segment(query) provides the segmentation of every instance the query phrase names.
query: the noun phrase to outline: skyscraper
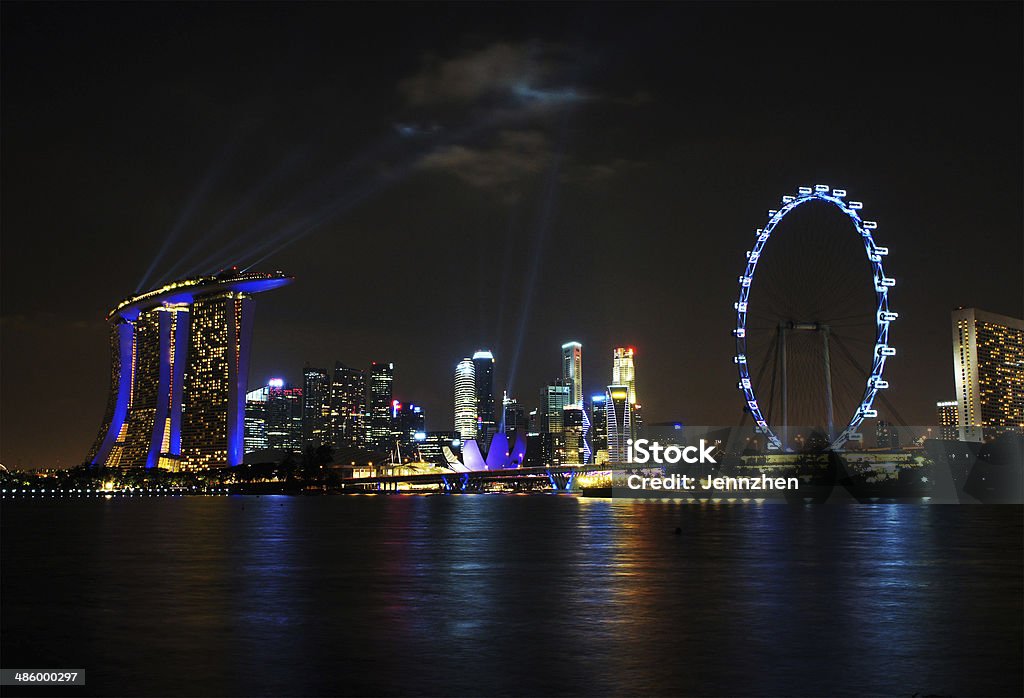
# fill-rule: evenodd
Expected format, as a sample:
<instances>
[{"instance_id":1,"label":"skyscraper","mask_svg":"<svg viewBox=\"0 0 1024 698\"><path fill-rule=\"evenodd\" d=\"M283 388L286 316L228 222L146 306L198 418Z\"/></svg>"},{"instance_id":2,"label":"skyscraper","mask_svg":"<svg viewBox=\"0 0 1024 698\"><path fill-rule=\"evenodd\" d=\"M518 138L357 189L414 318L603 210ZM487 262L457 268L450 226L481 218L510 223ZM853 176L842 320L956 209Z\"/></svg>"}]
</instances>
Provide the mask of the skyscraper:
<instances>
[{"instance_id":1,"label":"skyscraper","mask_svg":"<svg viewBox=\"0 0 1024 698\"><path fill-rule=\"evenodd\" d=\"M245 406L244 437L244 450L246 454L268 448L266 423L267 411L267 400L269 390L266 386L247 392Z\"/></svg>"},{"instance_id":2,"label":"skyscraper","mask_svg":"<svg viewBox=\"0 0 1024 698\"><path fill-rule=\"evenodd\" d=\"M317 448L326 443L330 443L329 429L330 415L330 380L326 370L311 367L307 364L304 368L303 375L303 447L310 446Z\"/></svg>"},{"instance_id":3,"label":"skyscraper","mask_svg":"<svg viewBox=\"0 0 1024 698\"><path fill-rule=\"evenodd\" d=\"M349 367L340 362L336 362L331 387L330 414L330 425L332 442L337 449L346 448L364 448L366 444L366 427L365 420L367 387L365 371Z\"/></svg>"},{"instance_id":4,"label":"skyscraper","mask_svg":"<svg viewBox=\"0 0 1024 698\"><path fill-rule=\"evenodd\" d=\"M635 351L634 347L617 347L613 351L612 384L619 386L628 386L628 402L632 405L637 404L637 398L634 361Z\"/></svg>"},{"instance_id":5,"label":"skyscraper","mask_svg":"<svg viewBox=\"0 0 1024 698\"><path fill-rule=\"evenodd\" d=\"M590 447L593 453L593 462L597 464L609 461L607 421L607 394L600 394L592 396L591 404L591 424L589 435Z\"/></svg>"},{"instance_id":6,"label":"skyscraper","mask_svg":"<svg viewBox=\"0 0 1024 698\"><path fill-rule=\"evenodd\" d=\"M632 430L631 417L632 410L629 401L629 387L625 384L620 385L611 385L607 387L606 410L606 420L609 460L614 463L624 463L628 461L628 442L631 437Z\"/></svg>"},{"instance_id":7,"label":"skyscraper","mask_svg":"<svg viewBox=\"0 0 1024 698\"><path fill-rule=\"evenodd\" d=\"M958 402L954 400L952 401L941 401L936 403L937 417L937 421L939 428L938 438L945 440L958 440L958 434L957 422L958 416Z\"/></svg>"},{"instance_id":8,"label":"skyscraper","mask_svg":"<svg viewBox=\"0 0 1024 698\"><path fill-rule=\"evenodd\" d=\"M266 428L268 448L277 449L296 454L301 453L303 444L303 389L286 384L280 379L273 379L268 384L268 393L266 407Z\"/></svg>"},{"instance_id":9,"label":"skyscraper","mask_svg":"<svg viewBox=\"0 0 1024 698\"><path fill-rule=\"evenodd\" d=\"M562 379L565 384L570 387L570 404L583 407L582 356L582 345L578 342L573 341L562 345Z\"/></svg>"},{"instance_id":10,"label":"skyscraper","mask_svg":"<svg viewBox=\"0 0 1024 698\"><path fill-rule=\"evenodd\" d=\"M571 387L564 384L561 379L543 388L541 394L541 432L561 433L564 427L563 414L563 408L570 404Z\"/></svg>"},{"instance_id":11,"label":"skyscraper","mask_svg":"<svg viewBox=\"0 0 1024 698\"><path fill-rule=\"evenodd\" d=\"M254 307L251 295L290 283L292 279L279 272L272 274L226 272L219 275L178 281L123 301L110 312L112 362L110 395L101 428L89 454L90 463L113 467L137 467L194 468L241 464L244 450L245 399Z\"/></svg>"},{"instance_id":12,"label":"skyscraper","mask_svg":"<svg viewBox=\"0 0 1024 698\"><path fill-rule=\"evenodd\" d=\"M565 453L565 407L569 405L570 389L560 378L553 383L542 388L540 409L538 414L537 435L535 442L537 464L557 466L561 464Z\"/></svg>"},{"instance_id":13,"label":"skyscraper","mask_svg":"<svg viewBox=\"0 0 1024 698\"><path fill-rule=\"evenodd\" d=\"M421 406L410 403L402 403L397 400L393 400L392 407L392 442L398 444L402 450L403 459L413 456L412 451L420 441L425 440L426 435L425 420L425 415Z\"/></svg>"},{"instance_id":14,"label":"skyscraper","mask_svg":"<svg viewBox=\"0 0 1024 698\"><path fill-rule=\"evenodd\" d=\"M369 440L371 448L385 453L390 451L393 445L391 441L391 431L394 369L393 363L382 363L372 362L368 382Z\"/></svg>"},{"instance_id":15,"label":"skyscraper","mask_svg":"<svg viewBox=\"0 0 1024 698\"><path fill-rule=\"evenodd\" d=\"M488 445L497 428L494 391L494 358L491 352L487 350L475 352L473 359L475 374L477 427L477 439L481 444Z\"/></svg>"},{"instance_id":16,"label":"skyscraper","mask_svg":"<svg viewBox=\"0 0 1024 698\"><path fill-rule=\"evenodd\" d=\"M456 367L454 377L454 429L462 440L475 439L477 427L477 398L475 376L475 364L473 360L467 357L460 361Z\"/></svg>"},{"instance_id":17,"label":"skyscraper","mask_svg":"<svg viewBox=\"0 0 1024 698\"><path fill-rule=\"evenodd\" d=\"M559 463L564 464L579 464L586 463L589 452L584 439L585 427L587 422L583 408L574 404L569 404L562 408L563 435Z\"/></svg>"},{"instance_id":18,"label":"skyscraper","mask_svg":"<svg viewBox=\"0 0 1024 698\"><path fill-rule=\"evenodd\" d=\"M958 413L957 423L960 440L967 441L989 440L1003 433L1012 432L1020 433L1024 428L1024 320L1013 318L971 308L960 308L952 311L953 356Z\"/></svg>"},{"instance_id":19,"label":"skyscraper","mask_svg":"<svg viewBox=\"0 0 1024 698\"><path fill-rule=\"evenodd\" d=\"M507 435L511 435L518 429L525 431L528 427L524 410L519 404L517 399L510 397L505 393L503 397L503 416L502 421L504 430Z\"/></svg>"}]
</instances>

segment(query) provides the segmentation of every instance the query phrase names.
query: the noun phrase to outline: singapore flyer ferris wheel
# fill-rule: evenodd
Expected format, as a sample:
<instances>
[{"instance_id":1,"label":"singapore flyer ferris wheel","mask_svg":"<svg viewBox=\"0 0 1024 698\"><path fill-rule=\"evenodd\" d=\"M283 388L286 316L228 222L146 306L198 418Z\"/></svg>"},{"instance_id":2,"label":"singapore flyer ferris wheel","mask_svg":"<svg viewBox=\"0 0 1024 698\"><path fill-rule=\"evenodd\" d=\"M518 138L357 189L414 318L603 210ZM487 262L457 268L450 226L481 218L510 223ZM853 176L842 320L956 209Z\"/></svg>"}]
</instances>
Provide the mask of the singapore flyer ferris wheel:
<instances>
[{"instance_id":1,"label":"singapore flyer ferris wheel","mask_svg":"<svg viewBox=\"0 0 1024 698\"><path fill-rule=\"evenodd\" d=\"M736 363L744 406L769 449L786 451L808 446L808 439L815 438L817 446L839 450L848 442L861 442L859 428L864 420L879 416L873 402L889 385L883 376L887 359L897 352L889 343L889 326L899 315L890 309L889 293L896 281L884 272L883 261L890 250L875 243L876 222L862 219L862 202L847 200L847 191L820 185L799 188L797 194L782 196L782 207L768 211L768 222L757 230L739 281L735 327ZM782 221L802 218L803 225L788 222L783 231ZM857 236L850 235L850 223Z\"/></svg>"}]
</instances>

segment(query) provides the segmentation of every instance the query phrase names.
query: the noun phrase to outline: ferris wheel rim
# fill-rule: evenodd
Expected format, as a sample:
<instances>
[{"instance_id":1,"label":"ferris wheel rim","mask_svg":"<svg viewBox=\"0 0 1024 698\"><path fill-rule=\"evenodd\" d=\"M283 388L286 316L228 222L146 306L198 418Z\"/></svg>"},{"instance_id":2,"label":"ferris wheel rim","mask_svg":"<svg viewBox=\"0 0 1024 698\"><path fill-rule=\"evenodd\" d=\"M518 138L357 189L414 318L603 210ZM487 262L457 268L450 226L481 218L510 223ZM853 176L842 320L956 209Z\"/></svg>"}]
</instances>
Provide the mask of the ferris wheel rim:
<instances>
[{"instance_id":1,"label":"ferris wheel rim","mask_svg":"<svg viewBox=\"0 0 1024 698\"><path fill-rule=\"evenodd\" d=\"M743 394L747 410L752 414L756 429L765 435L770 449L781 450L784 445L761 411L750 374L746 353L747 345L746 336L750 292L753 286L758 262L771 235L786 216L801 205L814 201L821 201L836 207L851 220L864 245L866 255L871 266L877 305L875 313L876 336L871 369L865 383L865 389L860 401L846 425L838 435L829 434L831 449L837 450L847 442L860 440L859 427L865 419L878 417L872 404L880 391L889 387L883 377L886 360L897 352L889 344L889 325L899 317L889 309L889 289L895 286L895 279L885 276L882 259L889 254L888 248L877 245L872 231L877 229L877 222L862 219L863 204L858 201L847 201L847 191L819 184L812 187L799 187L797 195L783 195L781 208L768 210L768 224L756 230L756 241L752 249L746 252L747 260L743 273L739 278L739 296L734 305L736 313L736 325L733 333L736 343L736 353L733 359L739 374L738 388Z\"/></svg>"}]
</instances>

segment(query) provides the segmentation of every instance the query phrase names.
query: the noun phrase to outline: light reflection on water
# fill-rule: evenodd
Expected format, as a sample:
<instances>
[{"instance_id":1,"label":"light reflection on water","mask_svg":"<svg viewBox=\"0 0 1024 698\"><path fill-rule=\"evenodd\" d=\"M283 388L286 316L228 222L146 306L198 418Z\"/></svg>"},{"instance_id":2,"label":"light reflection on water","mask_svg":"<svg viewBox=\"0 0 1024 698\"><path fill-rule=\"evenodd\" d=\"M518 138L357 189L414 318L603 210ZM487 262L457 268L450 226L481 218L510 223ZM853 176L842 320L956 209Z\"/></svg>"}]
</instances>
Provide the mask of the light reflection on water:
<instances>
[{"instance_id":1,"label":"light reflection on water","mask_svg":"<svg viewBox=\"0 0 1024 698\"><path fill-rule=\"evenodd\" d=\"M474 496L179 499L88 501L14 501L3 505L3 666L85 668L90 693L173 695L461 694L883 695L1014 695L1022 682L1022 507L966 506L801 506L478 495Z\"/></svg>"}]
</instances>

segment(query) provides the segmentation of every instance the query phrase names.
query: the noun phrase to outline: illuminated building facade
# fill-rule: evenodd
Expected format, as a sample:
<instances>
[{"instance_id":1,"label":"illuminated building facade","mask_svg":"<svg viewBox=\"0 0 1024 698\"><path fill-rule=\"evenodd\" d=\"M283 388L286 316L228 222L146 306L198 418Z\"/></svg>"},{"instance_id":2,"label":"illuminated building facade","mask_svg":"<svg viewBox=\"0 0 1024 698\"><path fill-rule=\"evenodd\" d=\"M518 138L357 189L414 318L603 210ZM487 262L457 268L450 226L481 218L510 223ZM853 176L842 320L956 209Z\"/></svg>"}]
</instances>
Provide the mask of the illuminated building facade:
<instances>
[{"instance_id":1,"label":"illuminated building facade","mask_svg":"<svg viewBox=\"0 0 1024 698\"><path fill-rule=\"evenodd\" d=\"M939 426L939 433L938 438L945 440L957 440L959 435L958 432L958 403L955 401L941 401L936 403L937 417L937 422Z\"/></svg>"},{"instance_id":2,"label":"illuminated building facade","mask_svg":"<svg viewBox=\"0 0 1024 698\"><path fill-rule=\"evenodd\" d=\"M563 427L561 445L561 452L559 460L561 464L580 464L587 463L589 458L589 450L584 437L588 420L582 407L574 404L570 404L563 407L562 421Z\"/></svg>"},{"instance_id":3,"label":"illuminated building facade","mask_svg":"<svg viewBox=\"0 0 1024 698\"><path fill-rule=\"evenodd\" d=\"M539 439L537 443L539 449L538 456L541 464L558 466L562 464L565 453L566 432L565 427L565 407L569 406L571 388L563 383L562 379L557 379L553 384L545 386L541 391L541 402L539 416Z\"/></svg>"},{"instance_id":4,"label":"illuminated building facade","mask_svg":"<svg viewBox=\"0 0 1024 698\"><path fill-rule=\"evenodd\" d=\"M616 463L623 463L628 461L628 442L631 438L632 428L631 420L632 412L629 400L629 385L608 385L605 404L606 410L606 421L609 461Z\"/></svg>"},{"instance_id":5,"label":"illuminated building facade","mask_svg":"<svg viewBox=\"0 0 1024 698\"><path fill-rule=\"evenodd\" d=\"M485 350L475 352L473 358L476 395L477 439L480 443L489 444L497 429L494 390L494 366L495 362L492 352Z\"/></svg>"},{"instance_id":6,"label":"illuminated building facade","mask_svg":"<svg viewBox=\"0 0 1024 698\"><path fill-rule=\"evenodd\" d=\"M418 442L418 446L421 460L443 466L447 461L443 451L446 447L454 456L460 449L462 441L457 432L435 431L437 432L427 432L422 440Z\"/></svg>"},{"instance_id":7,"label":"illuminated building facade","mask_svg":"<svg viewBox=\"0 0 1024 698\"><path fill-rule=\"evenodd\" d=\"M367 388L365 371L349 367L340 362L336 362L330 390L330 427L332 443L337 448L361 448L365 446L366 438L366 396Z\"/></svg>"},{"instance_id":8,"label":"illuminated building facade","mask_svg":"<svg viewBox=\"0 0 1024 698\"><path fill-rule=\"evenodd\" d=\"M590 447L593 453L593 462L597 464L606 463L609 459L607 421L607 396L603 394L593 395L591 401L591 424L588 434Z\"/></svg>"},{"instance_id":9,"label":"illuminated building facade","mask_svg":"<svg viewBox=\"0 0 1024 698\"><path fill-rule=\"evenodd\" d=\"M960 441L980 441L989 440L1003 433L1024 431L1024 320L995 314L972 308L960 308L952 312L953 357L958 408L957 426Z\"/></svg>"},{"instance_id":10,"label":"illuminated building facade","mask_svg":"<svg viewBox=\"0 0 1024 698\"><path fill-rule=\"evenodd\" d=\"M266 410L268 448L277 449L296 454L301 453L303 445L303 407L304 403L302 389L286 384L280 379L272 379L268 385L268 394Z\"/></svg>"},{"instance_id":11,"label":"illuminated building facade","mask_svg":"<svg viewBox=\"0 0 1024 698\"><path fill-rule=\"evenodd\" d=\"M571 388L560 380L556 380L553 384L543 387L541 395L541 431L551 433L562 433L564 426L564 408L571 404Z\"/></svg>"},{"instance_id":12,"label":"illuminated building facade","mask_svg":"<svg viewBox=\"0 0 1024 698\"><path fill-rule=\"evenodd\" d=\"M268 448L266 421L267 415L267 403L269 388L265 386L246 393L244 431L244 450L246 454L266 449Z\"/></svg>"},{"instance_id":13,"label":"illuminated building facade","mask_svg":"<svg viewBox=\"0 0 1024 698\"><path fill-rule=\"evenodd\" d=\"M634 359L636 350L632 347L617 347L613 351L612 384L619 386L628 386L628 403L634 406L637 402Z\"/></svg>"},{"instance_id":14,"label":"illuminated building facade","mask_svg":"<svg viewBox=\"0 0 1024 698\"><path fill-rule=\"evenodd\" d=\"M570 389L570 404L578 406L582 408L583 404L582 359L582 345L578 342L573 341L562 345L562 380Z\"/></svg>"},{"instance_id":15,"label":"illuminated building facade","mask_svg":"<svg viewBox=\"0 0 1024 698\"><path fill-rule=\"evenodd\" d=\"M472 359L467 357L461 360L456 367L454 377L454 429L462 440L476 439L477 421L477 406L475 372L475 365Z\"/></svg>"},{"instance_id":16,"label":"illuminated building facade","mask_svg":"<svg viewBox=\"0 0 1024 698\"><path fill-rule=\"evenodd\" d=\"M369 420L368 439L370 447L381 452L389 452L393 446L391 442L391 432L394 368L394 364L389 362L385 363L372 362L368 382L368 404Z\"/></svg>"},{"instance_id":17,"label":"illuminated building facade","mask_svg":"<svg viewBox=\"0 0 1024 698\"><path fill-rule=\"evenodd\" d=\"M425 424L425 415L421 406L410 403L404 403L394 400L392 404L392 431L391 440L393 444L397 443L403 451L403 456L410 456L412 450L416 448L421 441L425 440L426 435Z\"/></svg>"},{"instance_id":18,"label":"illuminated building facade","mask_svg":"<svg viewBox=\"0 0 1024 698\"><path fill-rule=\"evenodd\" d=\"M326 443L330 443L330 379L326 370L311 367L306 365L303 372L303 446L310 446L317 448Z\"/></svg>"},{"instance_id":19,"label":"illuminated building facade","mask_svg":"<svg viewBox=\"0 0 1024 698\"><path fill-rule=\"evenodd\" d=\"M90 463L111 467L197 468L240 464L244 453L245 400L253 318L253 294L282 286L293 280L279 272L271 274L227 272L221 275L178 281L123 301L106 316L111 325L111 390L104 419L88 458Z\"/></svg>"},{"instance_id":20,"label":"illuminated building facade","mask_svg":"<svg viewBox=\"0 0 1024 698\"><path fill-rule=\"evenodd\" d=\"M503 429L507 436L513 434L517 429L528 430L525 411L516 398L509 397L506 392L503 397Z\"/></svg>"}]
</instances>

